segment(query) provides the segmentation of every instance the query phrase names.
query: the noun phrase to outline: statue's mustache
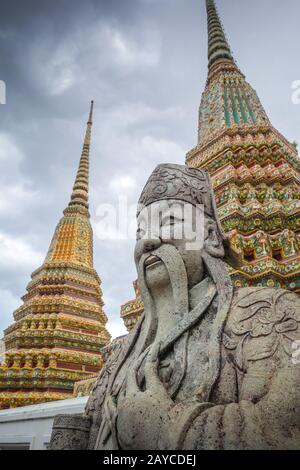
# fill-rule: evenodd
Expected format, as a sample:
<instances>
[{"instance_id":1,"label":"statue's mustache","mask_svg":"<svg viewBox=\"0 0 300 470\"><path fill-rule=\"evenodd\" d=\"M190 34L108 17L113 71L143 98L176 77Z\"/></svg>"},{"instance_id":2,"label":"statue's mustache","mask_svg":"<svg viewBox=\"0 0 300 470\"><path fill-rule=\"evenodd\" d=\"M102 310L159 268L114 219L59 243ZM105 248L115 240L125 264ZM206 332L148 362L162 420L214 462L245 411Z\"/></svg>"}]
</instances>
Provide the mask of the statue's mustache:
<instances>
[{"instance_id":1,"label":"statue's mustache","mask_svg":"<svg viewBox=\"0 0 300 470\"><path fill-rule=\"evenodd\" d=\"M174 245L168 244L162 244L160 247L150 252L143 254L139 262L138 269L138 274L142 290L148 289L147 284L145 270L145 262L149 255L155 256L162 261L167 270L174 295L177 312L186 311L188 304L188 284L186 268L182 257L178 250Z\"/></svg>"},{"instance_id":2,"label":"statue's mustache","mask_svg":"<svg viewBox=\"0 0 300 470\"><path fill-rule=\"evenodd\" d=\"M175 246L170 244L162 244L161 246L153 250L143 254L142 255L139 262L139 271L142 267L143 270L147 266L147 262L149 258L153 258L157 261L161 261L167 268L168 269L170 257L171 258L181 256L179 252Z\"/></svg>"}]
</instances>

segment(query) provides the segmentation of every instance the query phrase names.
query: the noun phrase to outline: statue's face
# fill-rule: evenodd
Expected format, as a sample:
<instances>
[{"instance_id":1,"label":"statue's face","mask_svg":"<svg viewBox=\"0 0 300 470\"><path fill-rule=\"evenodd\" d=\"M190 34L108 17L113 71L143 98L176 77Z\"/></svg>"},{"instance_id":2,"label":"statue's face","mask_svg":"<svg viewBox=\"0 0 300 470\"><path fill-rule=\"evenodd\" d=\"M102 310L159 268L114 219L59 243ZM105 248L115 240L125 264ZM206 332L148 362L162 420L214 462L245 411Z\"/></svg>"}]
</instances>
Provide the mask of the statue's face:
<instances>
[{"instance_id":1,"label":"statue's face","mask_svg":"<svg viewBox=\"0 0 300 470\"><path fill-rule=\"evenodd\" d=\"M138 268L142 262L145 274L145 279L149 289L161 286L170 282L169 271L166 265L156 254L156 250L162 248L167 245L174 247L173 253L170 251L173 263L178 263L178 257L181 257L186 270L188 281L188 287L191 288L202 280L203 276L203 265L201 255L204 241L204 217L201 208L188 203L176 200L164 200L152 204L144 208L140 213L137 220L138 229L137 232L137 240L135 252L135 260Z\"/></svg>"}]
</instances>

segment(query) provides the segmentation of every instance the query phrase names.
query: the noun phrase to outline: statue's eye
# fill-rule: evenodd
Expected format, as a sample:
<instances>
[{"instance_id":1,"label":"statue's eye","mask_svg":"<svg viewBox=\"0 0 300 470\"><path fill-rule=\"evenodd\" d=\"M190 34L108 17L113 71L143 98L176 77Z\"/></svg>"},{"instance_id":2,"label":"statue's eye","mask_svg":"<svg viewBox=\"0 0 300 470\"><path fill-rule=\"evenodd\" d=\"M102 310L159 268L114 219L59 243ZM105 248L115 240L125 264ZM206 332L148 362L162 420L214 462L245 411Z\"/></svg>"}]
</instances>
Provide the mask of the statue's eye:
<instances>
[{"instance_id":1,"label":"statue's eye","mask_svg":"<svg viewBox=\"0 0 300 470\"><path fill-rule=\"evenodd\" d=\"M175 217L173 216L166 216L162 221L162 225L174 225L175 223Z\"/></svg>"},{"instance_id":2,"label":"statue's eye","mask_svg":"<svg viewBox=\"0 0 300 470\"><path fill-rule=\"evenodd\" d=\"M176 217L173 215L171 216L170 216L167 222L168 223L171 225L174 225L176 223L180 223L184 222L184 219L180 218L181 217Z\"/></svg>"}]
</instances>

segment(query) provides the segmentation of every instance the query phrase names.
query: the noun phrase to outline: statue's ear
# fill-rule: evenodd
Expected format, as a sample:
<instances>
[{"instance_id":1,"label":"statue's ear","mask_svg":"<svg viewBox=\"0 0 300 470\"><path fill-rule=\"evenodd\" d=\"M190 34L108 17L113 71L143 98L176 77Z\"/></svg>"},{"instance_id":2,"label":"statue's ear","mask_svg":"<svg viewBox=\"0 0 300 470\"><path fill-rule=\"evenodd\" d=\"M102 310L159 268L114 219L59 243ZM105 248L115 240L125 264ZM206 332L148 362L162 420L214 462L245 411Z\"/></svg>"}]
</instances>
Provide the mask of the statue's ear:
<instances>
[{"instance_id":1,"label":"statue's ear","mask_svg":"<svg viewBox=\"0 0 300 470\"><path fill-rule=\"evenodd\" d=\"M225 258L225 252L222 238L219 232L217 224L213 220L205 219L204 236L204 249L207 253L213 257L218 258Z\"/></svg>"},{"instance_id":2,"label":"statue's ear","mask_svg":"<svg viewBox=\"0 0 300 470\"><path fill-rule=\"evenodd\" d=\"M230 242L229 238L225 236L223 232L221 235L218 225L213 220L207 219L205 220L204 239L204 250L210 255L215 258L222 258L224 262L228 264L232 267L236 269L241 266L243 258L241 253L234 249Z\"/></svg>"}]
</instances>

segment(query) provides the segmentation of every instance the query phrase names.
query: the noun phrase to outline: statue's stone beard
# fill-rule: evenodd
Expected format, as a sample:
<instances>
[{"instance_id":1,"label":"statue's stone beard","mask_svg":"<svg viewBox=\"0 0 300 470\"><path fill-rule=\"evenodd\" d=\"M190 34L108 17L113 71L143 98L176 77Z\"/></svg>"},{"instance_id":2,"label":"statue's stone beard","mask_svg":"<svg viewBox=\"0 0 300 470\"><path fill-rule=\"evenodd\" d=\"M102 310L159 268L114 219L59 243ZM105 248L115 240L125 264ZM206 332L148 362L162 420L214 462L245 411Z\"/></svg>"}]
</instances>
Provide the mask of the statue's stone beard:
<instances>
[{"instance_id":1,"label":"statue's stone beard","mask_svg":"<svg viewBox=\"0 0 300 470\"><path fill-rule=\"evenodd\" d=\"M159 318L164 316L165 312L157 307L157 301L155 297L158 293L157 286L150 286L147 281L145 262L150 254L155 256L161 260L169 278L170 290L172 296L175 321L179 323L186 318L191 318L192 325L196 323L206 311L205 302L205 291L202 299L198 298L198 305L191 310L189 300L188 279L186 267L180 254L175 245L163 244L157 249L150 253L144 254L140 258L138 266L138 276L145 308L143 331L138 356L159 341L161 345L159 357L163 361L167 349L164 345L165 340L158 328ZM218 308L216 320L212 326L210 346L210 367L206 374L207 381L199 393L203 400L207 402L211 390L218 377L220 369L221 345L221 336L232 298L232 284L226 269L223 265L223 261L211 255L204 249L201 255L208 277L209 282L213 285L218 295ZM187 355L186 355L190 326L186 332L180 335L176 341L172 341L174 365L174 373L168 387L171 398L175 399L183 381L186 368ZM166 340L170 345L169 338ZM151 282L151 277L147 280Z\"/></svg>"},{"instance_id":2,"label":"statue's stone beard","mask_svg":"<svg viewBox=\"0 0 300 470\"><path fill-rule=\"evenodd\" d=\"M150 313L152 317L156 318L159 313L154 311L156 301L155 297L163 290L169 287L172 294L175 307L175 314L182 315L187 312L189 307L188 290L188 280L186 268L182 258L179 252L175 246L168 244L163 244L157 249L150 254L161 260L161 263L156 264L149 267L145 266L145 262L149 257L149 253L142 255L138 265L138 278L144 301L146 317Z\"/></svg>"},{"instance_id":3,"label":"statue's stone beard","mask_svg":"<svg viewBox=\"0 0 300 470\"><path fill-rule=\"evenodd\" d=\"M142 256L139 262L138 269L138 276L145 307L145 323L143 347L144 352L148 348L155 347L156 343L161 343L172 329L189 310L188 280L186 268L182 258L177 248L172 245L164 244L150 254L155 256L161 260L161 263L155 264L152 273L150 273L151 268L145 267L145 261L149 257L149 253ZM175 396L180 386L183 376L182 368L178 367L177 371L173 373L172 379L168 385L169 391L171 396ZM186 347L182 342L186 343L188 337L185 334L174 347L172 357L175 365L179 348ZM157 275L158 281L155 280Z\"/></svg>"}]
</instances>

